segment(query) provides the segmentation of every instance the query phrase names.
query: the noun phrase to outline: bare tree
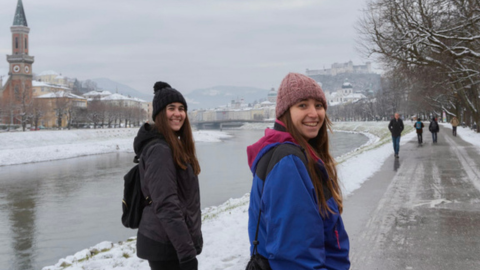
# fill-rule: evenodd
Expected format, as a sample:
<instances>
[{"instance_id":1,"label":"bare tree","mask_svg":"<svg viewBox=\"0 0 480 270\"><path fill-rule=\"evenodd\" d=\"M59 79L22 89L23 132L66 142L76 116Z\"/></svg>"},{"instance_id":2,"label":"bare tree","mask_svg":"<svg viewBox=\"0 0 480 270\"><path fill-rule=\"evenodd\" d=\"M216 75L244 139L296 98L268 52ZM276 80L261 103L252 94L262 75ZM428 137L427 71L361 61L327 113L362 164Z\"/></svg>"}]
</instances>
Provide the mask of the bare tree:
<instances>
[{"instance_id":1,"label":"bare tree","mask_svg":"<svg viewBox=\"0 0 480 270\"><path fill-rule=\"evenodd\" d=\"M444 108L451 104L451 98L457 98L459 103L471 113L476 123L480 120L478 83L480 83L480 32L479 28L480 16L480 0L377 0L369 3L364 12L365 16L360 22L357 29L360 34L360 48L367 56L376 55L387 68L394 66L403 65L412 70L422 69L437 76L423 79L424 83L421 90L428 94L426 98ZM444 96L440 99L432 99L431 89L435 85L444 85L449 93L440 93Z\"/></svg>"},{"instance_id":2,"label":"bare tree","mask_svg":"<svg viewBox=\"0 0 480 270\"><path fill-rule=\"evenodd\" d=\"M71 106L68 107L65 113L65 115L67 122L67 129L71 129L73 123L76 122L76 121L80 114L81 108L77 106L75 106L74 102L71 102ZM76 125L77 127L78 129L78 125Z\"/></svg>"},{"instance_id":3,"label":"bare tree","mask_svg":"<svg viewBox=\"0 0 480 270\"><path fill-rule=\"evenodd\" d=\"M82 95L84 93L83 90L82 83L76 79L75 80L73 84L72 91L73 94L78 95Z\"/></svg>"},{"instance_id":4,"label":"bare tree","mask_svg":"<svg viewBox=\"0 0 480 270\"><path fill-rule=\"evenodd\" d=\"M87 90L85 91L94 91L98 89L97 84L97 83L91 80L87 80L82 83L83 88Z\"/></svg>"},{"instance_id":5,"label":"bare tree","mask_svg":"<svg viewBox=\"0 0 480 270\"><path fill-rule=\"evenodd\" d=\"M45 102L44 100L40 99L34 99L32 107L32 124L37 130L39 127L39 123L41 119L46 113L48 111L49 107Z\"/></svg>"},{"instance_id":6,"label":"bare tree","mask_svg":"<svg viewBox=\"0 0 480 270\"><path fill-rule=\"evenodd\" d=\"M95 99L88 103L87 115L87 119L93 123L95 130L99 124L103 121L104 121L105 109L105 104L100 101L101 100Z\"/></svg>"},{"instance_id":7,"label":"bare tree","mask_svg":"<svg viewBox=\"0 0 480 270\"><path fill-rule=\"evenodd\" d=\"M112 128L116 123L117 118L118 120L118 116L119 106L111 103L106 105L107 109L106 117L107 125L110 128Z\"/></svg>"},{"instance_id":8,"label":"bare tree","mask_svg":"<svg viewBox=\"0 0 480 270\"><path fill-rule=\"evenodd\" d=\"M4 98L0 99L0 103L3 117L6 121L7 124L8 122L8 129L12 129L14 124L14 117L15 105L13 99L14 98L10 96L9 98Z\"/></svg>"},{"instance_id":9,"label":"bare tree","mask_svg":"<svg viewBox=\"0 0 480 270\"><path fill-rule=\"evenodd\" d=\"M55 97L54 102L55 106L54 110L57 117L57 125L58 129L61 129L63 125L64 119L68 124L68 117L67 115L69 110L71 109L72 105L71 99L69 98L67 93L64 91L58 91L54 92Z\"/></svg>"},{"instance_id":10,"label":"bare tree","mask_svg":"<svg viewBox=\"0 0 480 270\"><path fill-rule=\"evenodd\" d=\"M14 87L14 97L15 101L13 109L15 113L15 119L21 123L22 129L24 131L26 130L26 126L32 117L32 113L31 106L33 102L33 95L31 87L26 86L24 81L22 81L20 86L16 85Z\"/></svg>"}]
</instances>

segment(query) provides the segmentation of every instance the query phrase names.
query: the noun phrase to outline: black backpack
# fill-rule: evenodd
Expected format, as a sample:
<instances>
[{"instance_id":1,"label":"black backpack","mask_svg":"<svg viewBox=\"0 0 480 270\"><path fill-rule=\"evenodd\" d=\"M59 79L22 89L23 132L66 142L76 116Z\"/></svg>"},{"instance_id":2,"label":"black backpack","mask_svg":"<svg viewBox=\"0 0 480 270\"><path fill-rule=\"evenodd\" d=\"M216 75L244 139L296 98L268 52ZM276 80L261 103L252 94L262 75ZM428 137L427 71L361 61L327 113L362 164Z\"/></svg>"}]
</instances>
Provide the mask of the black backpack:
<instances>
[{"instance_id":1,"label":"black backpack","mask_svg":"<svg viewBox=\"0 0 480 270\"><path fill-rule=\"evenodd\" d=\"M147 196L146 198L142 193L140 180L139 161L136 155L133 163L137 163L124 177L124 194L122 202L122 218L121 216L122 223L126 228L137 229L140 223L144 207L152 203L152 200ZM159 141L158 139L153 139L145 145L141 151L142 153L148 149L148 147Z\"/></svg>"},{"instance_id":2,"label":"black backpack","mask_svg":"<svg viewBox=\"0 0 480 270\"><path fill-rule=\"evenodd\" d=\"M432 131L436 131L438 127L438 125L436 121L432 121L431 129Z\"/></svg>"}]
</instances>

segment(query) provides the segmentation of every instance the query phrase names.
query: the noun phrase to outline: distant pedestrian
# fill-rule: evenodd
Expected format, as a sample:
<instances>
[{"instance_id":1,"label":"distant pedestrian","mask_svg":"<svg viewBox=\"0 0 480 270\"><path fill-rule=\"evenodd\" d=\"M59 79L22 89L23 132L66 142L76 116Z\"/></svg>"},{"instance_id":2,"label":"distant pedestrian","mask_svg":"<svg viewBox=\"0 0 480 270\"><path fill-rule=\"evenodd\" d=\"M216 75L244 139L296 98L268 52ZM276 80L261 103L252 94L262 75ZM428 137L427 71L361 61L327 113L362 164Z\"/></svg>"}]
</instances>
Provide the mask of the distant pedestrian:
<instances>
[{"instance_id":1,"label":"distant pedestrian","mask_svg":"<svg viewBox=\"0 0 480 270\"><path fill-rule=\"evenodd\" d=\"M414 125L414 129L415 128L417 133L418 143L420 146L423 142L423 131L424 125L421 121L421 118L419 117Z\"/></svg>"},{"instance_id":2,"label":"distant pedestrian","mask_svg":"<svg viewBox=\"0 0 480 270\"><path fill-rule=\"evenodd\" d=\"M388 126L388 127L391 133L393 144L395 158L399 158L400 139L402 131L404 130L404 126L403 121L399 116L399 113L395 113L393 120L392 118Z\"/></svg>"},{"instance_id":3,"label":"distant pedestrian","mask_svg":"<svg viewBox=\"0 0 480 270\"><path fill-rule=\"evenodd\" d=\"M452 130L453 136L456 136L457 134L457 126L459 125L459 121L457 117L455 115L451 120L450 122L452 126Z\"/></svg>"},{"instance_id":4,"label":"distant pedestrian","mask_svg":"<svg viewBox=\"0 0 480 270\"><path fill-rule=\"evenodd\" d=\"M439 126L437 121L435 117L432 117L432 119L429 126L429 130L432 134L432 137L433 143L437 143L437 134L439 131Z\"/></svg>"},{"instance_id":5,"label":"distant pedestrian","mask_svg":"<svg viewBox=\"0 0 480 270\"><path fill-rule=\"evenodd\" d=\"M135 153L140 155L142 148L149 144L153 143L141 157L139 164L142 194L151 198L152 202L144 208L137 234L137 257L147 260L152 270L198 270L197 256L202 251L203 243L201 228L201 219L200 198L198 176L200 168L195 152L195 147L192 132L187 113L187 105L183 95L168 84L163 82L157 82L154 86L153 110L152 117L154 121L153 125L146 123L140 128L134 142Z\"/></svg>"},{"instance_id":6,"label":"distant pedestrian","mask_svg":"<svg viewBox=\"0 0 480 270\"><path fill-rule=\"evenodd\" d=\"M257 254L251 260L264 262L274 270L292 270L328 269L345 270L350 269L349 252L349 239L341 217L343 201L335 161L329 150L329 130L332 124L326 114L327 106L325 95L318 83L305 75L290 72L281 82L278 92L276 110L276 120L273 129L266 129L265 134L259 141L247 148L248 160L253 176L252 188L250 195L248 230L251 245L250 252Z\"/></svg>"}]
</instances>

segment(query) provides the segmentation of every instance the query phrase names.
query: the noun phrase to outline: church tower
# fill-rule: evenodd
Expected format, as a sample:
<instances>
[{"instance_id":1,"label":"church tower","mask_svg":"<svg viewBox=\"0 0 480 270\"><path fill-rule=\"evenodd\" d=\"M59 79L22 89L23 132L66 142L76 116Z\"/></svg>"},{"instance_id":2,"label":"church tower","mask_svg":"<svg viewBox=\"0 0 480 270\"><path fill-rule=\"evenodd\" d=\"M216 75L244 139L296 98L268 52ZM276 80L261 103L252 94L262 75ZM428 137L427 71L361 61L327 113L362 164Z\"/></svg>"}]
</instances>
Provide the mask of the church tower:
<instances>
[{"instance_id":1,"label":"church tower","mask_svg":"<svg viewBox=\"0 0 480 270\"><path fill-rule=\"evenodd\" d=\"M12 40L12 55L7 55L7 60L9 63L9 74L11 77L12 84L16 86L21 83L25 83L25 87L29 87L31 90L32 80L32 65L34 61L34 57L29 55L29 35L30 29L28 26L23 6L22 0L18 0L17 6L14 18L13 26L11 26Z\"/></svg>"},{"instance_id":2,"label":"church tower","mask_svg":"<svg viewBox=\"0 0 480 270\"><path fill-rule=\"evenodd\" d=\"M22 114L26 108L24 107L31 103L33 98L32 93L32 65L34 61L34 57L29 55L29 35L30 29L28 26L23 6L22 0L18 0L12 27L11 28L12 38L12 54L7 56L7 61L9 64L9 76L4 88L0 93L3 105L13 107L9 110L20 110Z\"/></svg>"}]
</instances>

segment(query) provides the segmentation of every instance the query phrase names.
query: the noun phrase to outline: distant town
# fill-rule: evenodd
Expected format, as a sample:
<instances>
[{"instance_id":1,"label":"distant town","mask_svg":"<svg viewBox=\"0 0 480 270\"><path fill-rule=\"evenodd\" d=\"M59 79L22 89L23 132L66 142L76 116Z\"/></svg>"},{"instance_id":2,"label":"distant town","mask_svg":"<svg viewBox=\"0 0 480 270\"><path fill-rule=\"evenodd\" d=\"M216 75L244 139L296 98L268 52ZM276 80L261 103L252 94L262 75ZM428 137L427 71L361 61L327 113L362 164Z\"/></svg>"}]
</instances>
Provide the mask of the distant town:
<instances>
[{"instance_id":1,"label":"distant town","mask_svg":"<svg viewBox=\"0 0 480 270\"><path fill-rule=\"evenodd\" d=\"M9 74L0 74L0 130L8 130L17 129L28 130L75 128L106 128L138 126L145 122L149 121L152 109L151 102L135 97L118 93L118 89L101 90L93 80L80 81L75 78L65 76L55 71L49 70L34 74L33 70L34 56L30 56L29 35L30 29L28 25L22 1L19 0L15 12L13 25L10 27L12 35L12 54L6 56L9 67ZM373 76L379 81L379 75L372 72L370 61L363 65L355 65L350 61L346 63L333 63L330 69L314 70L307 69L305 73L316 80L323 88L326 94L329 106L355 103L364 100L373 95L374 91L372 84L364 84L357 88L352 83L347 77ZM250 102L245 102L244 98L239 97L226 104L219 104L215 107L202 109L190 110L189 115L191 122L199 127L218 126L224 123L239 121L244 122L274 121L277 91L273 87L264 98ZM332 83L331 78L335 78Z\"/></svg>"},{"instance_id":2,"label":"distant town","mask_svg":"<svg viewBox=\"0 0 480 270\"><path fill-rule=\"evenodd\" d=\"M264 99L250 103L245 102L243 98L238 98L225 105L210 109L199 110L195 110L189 113L191 121L199 127L209 126L220 127L221 123L226 124L230 122L241 121L257 122L262 121L274 121L275 117L275 110L277 94L275 88L272 88ZM324 90L329 108L340 105L355 104L361 101L365 101L371 99L375 92L370 88L356 89L346 77L342 83L339 83L337 87L328 87L333 90ZM346 76L350 75L369 74L369 70L355 70L346 68L341 70L337 70L334 75L327 74L328 77L339 75ZM352 62L341 64L336 63L331 66L337 66L353 67ZM317 80L317 83L323 87L321 81ZM375 78L379 74L372 74Z\"/></svg>"}]
</instances>

